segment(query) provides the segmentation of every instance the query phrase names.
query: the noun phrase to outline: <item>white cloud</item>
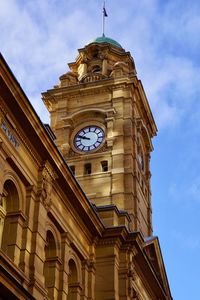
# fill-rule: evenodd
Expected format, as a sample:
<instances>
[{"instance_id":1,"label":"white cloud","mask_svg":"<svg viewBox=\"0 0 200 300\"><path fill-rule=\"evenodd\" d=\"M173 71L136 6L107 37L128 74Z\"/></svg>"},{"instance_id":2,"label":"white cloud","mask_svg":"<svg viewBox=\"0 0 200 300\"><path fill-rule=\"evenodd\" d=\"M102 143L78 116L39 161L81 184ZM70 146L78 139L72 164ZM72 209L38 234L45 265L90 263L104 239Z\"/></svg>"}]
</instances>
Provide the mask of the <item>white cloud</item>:
<instances>
[{"instance_id":1,"label":"white cloud","mask_svg":"<svg viewBox=\"0 0 200 300\"><path fill-rule=\"evenodd\" d=\"M125 0L122 6L120 1L109 0L107 4L108 8L107 29L108 35L118 40L126 49L131 51L134 57L138 71L138 76L142 80L159 128L174 125L181 121L188 108L192 103L199 91L200 70L198 65L192 61L190 54L198 44L196 38L200 23L194 4L189 6L187 10L179 9L180 17L176 13L180 2L169 1L164 4L157 0L144 0L134 5L132 0ZM76 1L42 1L2 0L0 6L1 50L25 91L31 99L35 107L41 111L38 102L40 98L40 92L51 87L58 82L58 77L68 69L66 63L74 60L77 54L77 48L81 47L93 37L97 36L101 26L101 16L99 10L102 2L89 1L87 5L84 0Z\"/></svg>"},{"instance_id":2,"label":"white cloud","mask_svg":"<svg viewBox=\"0 0 200 300\"><path fill-rule=\"evenodd\" d=\"M191 186L188 187L188 190L187 193L190 200L191 198L198 202L200 205L200 177L198 177L192 182Z\"/></svg>"},{"instance_id":3,"label":"white cloud","mask_svg":"<svg viewBox=\"0 0 200 300\"><path fill-rule=\"evenodd\" d=\"M26 1L4 1L0 3L0 23L1 33L1 50L21 85L32 102L38 113L43 112L43 104L40 105L40 93L46 89L51 87L58 82L58 77L68 69L66 62L70 62L77 55L76 48L82 46L83 38L87 39L86 28L92 28L89 20L83 10L76 9L67 14L58 7L60 15L58 17L58 12L53 10L55 3L48 1L33 1L27 2ZM84 20L78 31L74 24L80 24L80 20Z\"/></svg>"},{"instance_id":4,"label":"white cloud","mask_svg":"<svg viewBox=\"0 0 200 300\"><path fill-rule=\"evenodd\" d=\"M193 101L195 101L194 96L199 93L200 68L193 55L195 52L199 55L197 51L197 37L199 34L199 29L200 23L195 1L188 5L184 4L179 1L168 1L163 3L162 1L141 1L136 5L129 5L128 11L126 4L118 10L118 17L116 22L122 27L119 33L119 37L123 42L120 41L122 45L126 45L126 48L131 50L135 60L138 71L138 76L142 78L146 92L155 116L159 128L169 126L173 123L176 124L180 122L187 112L188 106L191 106ZM127 26L123 26L123 22L129 25L127 31Z\"/></svg>"},{"instance_id":5,"label":"white cloud","mask_svg":"<svg viewBox=\"0 0 200 300\"><path fill-rule=\"evenodd\" d=\"M188 182L186 184L184 181L174 182L170 184L169 185L168 190L168 194L170 201L175 201L181 203L181 205L192 205L194 204L199 206L200 204L200 177L198 176L192 178L188 178ZM183 175L186 176L186 174Z\"/></svg>"}]
</instances>

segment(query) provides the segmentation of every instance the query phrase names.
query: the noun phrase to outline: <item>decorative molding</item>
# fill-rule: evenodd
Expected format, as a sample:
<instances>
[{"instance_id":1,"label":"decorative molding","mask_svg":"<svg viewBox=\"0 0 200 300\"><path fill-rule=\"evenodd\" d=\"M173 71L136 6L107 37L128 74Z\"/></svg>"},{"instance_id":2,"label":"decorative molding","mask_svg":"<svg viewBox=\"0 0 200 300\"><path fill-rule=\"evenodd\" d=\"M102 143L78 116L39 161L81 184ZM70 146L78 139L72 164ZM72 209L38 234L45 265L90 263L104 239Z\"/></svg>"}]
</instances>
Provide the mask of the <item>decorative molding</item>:
<instances>
[{"instance_id":1,"label":"decorative molding","mask_svg":"<svg viewBox=\"0 0 200 300\"><path fill-rule=\"evenodd\" d=\"M120 247L122 243L120 240L120 237L111 237L107 238L103 238L98 241L98 245L96 246L115 246L117 245L120 249Z\"/></svg>"},{"instance_id":2,"label":"decorative molding","mask_svg":"<svg viewBox=\"0 0 200 300\"><path fill-rule=\"evenodd\" d=\"M57 101L56 97L53 96L51 92L44 92L46 93L42 93L42 99L45 105L49 111L52 111L53 105L53 104L57 103Z\"/></svg>"}]
</instances>

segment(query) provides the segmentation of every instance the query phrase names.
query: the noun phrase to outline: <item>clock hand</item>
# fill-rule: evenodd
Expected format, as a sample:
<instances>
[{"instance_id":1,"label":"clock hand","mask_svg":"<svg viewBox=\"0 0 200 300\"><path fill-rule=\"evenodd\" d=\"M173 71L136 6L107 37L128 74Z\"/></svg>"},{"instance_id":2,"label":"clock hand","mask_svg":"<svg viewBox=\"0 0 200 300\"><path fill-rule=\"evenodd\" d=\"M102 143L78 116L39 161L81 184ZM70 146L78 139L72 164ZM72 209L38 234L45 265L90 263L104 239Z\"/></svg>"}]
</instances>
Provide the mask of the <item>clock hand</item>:
<instances>
[{"instance_id":1,"label":"clock hand","mask_svg":"<svg viewBox=\"0 0 200 300\"><path fill-rule=\"evenodd\" d=\"M88 137L78 135L78 139L79 138L87 140L90 140L90 138Z\"/></svg>"}]
</instances>

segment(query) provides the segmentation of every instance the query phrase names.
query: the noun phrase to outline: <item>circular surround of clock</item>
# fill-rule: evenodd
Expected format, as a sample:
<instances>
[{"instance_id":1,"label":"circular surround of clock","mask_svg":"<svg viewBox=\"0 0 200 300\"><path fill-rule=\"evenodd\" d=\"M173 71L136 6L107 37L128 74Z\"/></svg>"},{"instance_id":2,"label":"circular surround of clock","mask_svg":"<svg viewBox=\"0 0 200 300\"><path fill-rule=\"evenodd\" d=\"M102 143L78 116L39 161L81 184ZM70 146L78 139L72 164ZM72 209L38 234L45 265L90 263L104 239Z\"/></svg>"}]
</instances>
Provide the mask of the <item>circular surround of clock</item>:
<instances>
[{"instance_id":1,"label":"circular surround of clock","mask_svg":"<svg viewBox=\"0 0 200 300\"><path fill-rule=\"evenodd\" d=\"M74 146L78 151L86 153L88 152L97 150L102 144L104 140L105 135L104 131L101 127L94 125L89 125L82 128L75 134L74 139Z\"/></svg>"}]
</instances>

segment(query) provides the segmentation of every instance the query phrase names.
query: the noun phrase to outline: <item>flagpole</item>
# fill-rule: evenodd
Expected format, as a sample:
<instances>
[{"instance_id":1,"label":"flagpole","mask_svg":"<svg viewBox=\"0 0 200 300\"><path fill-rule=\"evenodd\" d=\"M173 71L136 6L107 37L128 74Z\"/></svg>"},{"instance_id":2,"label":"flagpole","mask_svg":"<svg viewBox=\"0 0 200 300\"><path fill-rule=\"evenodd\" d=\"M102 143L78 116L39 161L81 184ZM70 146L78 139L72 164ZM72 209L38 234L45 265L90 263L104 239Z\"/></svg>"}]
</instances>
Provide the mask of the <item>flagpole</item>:
<instances>
[{"instance_id":1,"label":"flagpole","mask_svg":"<svg viewBox=\"0 0 200 300\"><path fill-rule=\"evenodd\" d=\"M102 35L104 38L105 34L105 12L104 14L105 8L105 0L103 4L102 16L103 20L102 21Z\"/></svg>"},{"instance_id":2,"label":"flagpole","mask_svg":"<svg viewBox=\"0 0 200 300\"><path fill-rule=\"evenodd\" d=\"M105 6L105 0L103 4L102 15L102 35L104 38L105 34L105 17L108 17Z\"/></svg>"}]
</instances>

